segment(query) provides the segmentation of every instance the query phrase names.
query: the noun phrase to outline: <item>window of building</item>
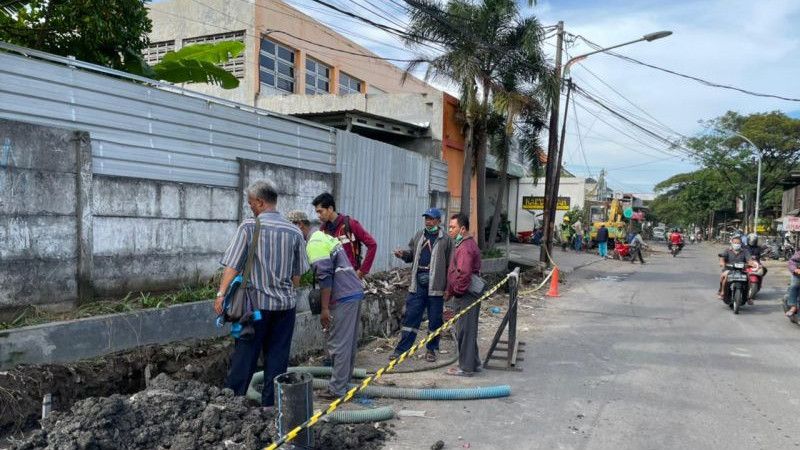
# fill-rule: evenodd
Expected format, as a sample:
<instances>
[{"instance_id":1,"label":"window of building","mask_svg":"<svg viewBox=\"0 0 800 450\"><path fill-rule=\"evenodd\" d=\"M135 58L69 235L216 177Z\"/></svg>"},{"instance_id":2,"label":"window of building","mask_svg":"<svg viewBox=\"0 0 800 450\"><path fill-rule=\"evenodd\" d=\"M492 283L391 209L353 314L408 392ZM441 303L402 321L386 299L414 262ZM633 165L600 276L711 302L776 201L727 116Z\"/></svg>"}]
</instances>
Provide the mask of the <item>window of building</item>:
<instances>
[{"instance_id":1,"label":"window of building","mask_svg":"<svg viewBox=\"0 0 800 450\"><path fill-rule=\"evenodd\" d=\"M340 95L361 93L362 82L359 80L343 72L340 72L339 77L339 93Z\"/></svg>"},{"instance_id":2,"label":"window of building","mask_svg":"<svg viewBox=\"0 0 800 450\"><path fill-rule=\"evenodd\" d=\"M166 53L175 50L175 40L168 40L170 41L151 42L149 46L143 50L142 54L145 62L149 65L154 66L152 65L158 64Z\"/></svg>"},{"instance_id":3,"label":"window of building","mask_svg":"<svg viewBox=\"0 0 800 450\"><path fill-rule=\"evenodd\" d=\"M305 90L306 94L328 94L330 91L330 67L320 62L310 58L306 58L306 66L305 79L306 83Z\"/></svg>"},{"instance_id":4,"label":"window of building","mask_svg":"<svg viewBox=\"0 0 800 450\"><path fill-rule=\"evenodd\" d=\"M295 54L294 50L276 43L267 39L262 39L259 57L260 74L259 78L263 88L269 93L294 93L295 79Z\"/></svg>"},{"instance_id":5,"label":"window of building","mask_svg":"<svg viewBox=\"0 0 800 450\"><path fill-rule=\"evenodd\" d=\"M230 32L183 39L182 44L183 46L200 43L214 43L224 41L236 41L245 42L245 30ZM232 73L237 78L243 78L245 71L245 51L238 56L230 59L227 62L219 65L224 69Z\"/></svg>"}]
</instances>

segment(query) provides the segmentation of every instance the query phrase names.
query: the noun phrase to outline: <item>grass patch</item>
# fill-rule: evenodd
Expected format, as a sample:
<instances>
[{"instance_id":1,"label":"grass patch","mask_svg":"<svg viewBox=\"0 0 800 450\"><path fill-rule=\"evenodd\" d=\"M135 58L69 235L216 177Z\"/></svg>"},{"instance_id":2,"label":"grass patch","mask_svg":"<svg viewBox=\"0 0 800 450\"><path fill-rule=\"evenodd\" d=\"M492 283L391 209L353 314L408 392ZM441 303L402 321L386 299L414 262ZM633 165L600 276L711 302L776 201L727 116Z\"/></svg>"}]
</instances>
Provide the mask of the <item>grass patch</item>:
<instances>
[{"instance_id":1,"label":"grass patch","mask_svg":"<svg viewBox=\"0 0 800 450\"><path fill-rule=\"evenodd\" d=\"M490 248L492 249L487 249L482 251L481 254L482 258L486 259L499 258L505 256L505 252L501 249L499 248Z\"/></svg>"},{"instance_id":2,"label":"grass patch","mask_svg":"<svg viewBox=\"0 0 800 450\"><path fill-rule=\"evenodd\" d=\"M22 327L57 321L71 320L102 315L129 312L138 310L158 308L204 300L213 299L217 291L219 282L217 277L204 284L193 286L186 286L176 290L156 293L149 292L129 293L124 298L98 300L86 303L73 310L65 312L55 312L47 311L32 305L25 308L12 320L0 323L0 330Z\"/></svg>"}]
</instances>

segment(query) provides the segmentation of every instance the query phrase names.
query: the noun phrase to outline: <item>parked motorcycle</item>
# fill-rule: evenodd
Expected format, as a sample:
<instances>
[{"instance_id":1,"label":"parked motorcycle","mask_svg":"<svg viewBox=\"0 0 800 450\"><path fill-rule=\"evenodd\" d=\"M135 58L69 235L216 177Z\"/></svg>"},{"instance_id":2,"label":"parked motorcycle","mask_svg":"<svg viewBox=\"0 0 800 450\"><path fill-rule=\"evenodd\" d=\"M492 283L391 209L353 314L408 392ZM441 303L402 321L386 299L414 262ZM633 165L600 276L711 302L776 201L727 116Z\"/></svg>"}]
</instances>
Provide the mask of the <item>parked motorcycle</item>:
<instances>
[{"instance_id":1,"label":"parked motorcycle","mask_svg":"<svg viewBox=\"0 0 800 450\"><path fill-rule=\"evenodd\" d=\"M731 308L734 314L738 314L742 305L746 302L748 293L749 283L748 275L746 271L747 263L737 262L739 263L727 264L724 267L729 271L724 289L723 301Z\"/></svg>"}]
</instances>

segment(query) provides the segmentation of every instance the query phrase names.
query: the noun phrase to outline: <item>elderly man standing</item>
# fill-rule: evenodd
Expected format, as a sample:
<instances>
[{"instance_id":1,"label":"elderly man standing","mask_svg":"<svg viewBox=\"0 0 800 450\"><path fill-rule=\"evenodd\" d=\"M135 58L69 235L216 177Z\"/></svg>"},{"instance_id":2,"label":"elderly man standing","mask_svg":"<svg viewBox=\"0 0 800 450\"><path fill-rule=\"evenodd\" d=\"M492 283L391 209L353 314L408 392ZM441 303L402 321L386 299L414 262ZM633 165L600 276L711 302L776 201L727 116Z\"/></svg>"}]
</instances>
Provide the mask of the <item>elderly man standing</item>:
<instances>
[{"instance_id":1,"label":"elderly man standing","mask_svg":"<svg viewBox=\"0 0 800 450\"><path fill-rule=\"evenodd\" d=\"M309 219L303 211L292 211L287 216L288 220L297 226L307 241L306 250L309 261L313 267L316 279L320 287L322 309L320 317L321 325L326 334L329 354L333 361L333 370L326 394L323 398L332 399L340 397L346 393L354 368L359 336L360 318L360 307L364 294L362 284L350 262L339 240L320 231L311 232Z\"/></svg>"},{"instance_id":2,"label":"elderly man standing","mask_svg":"<svg viewBox=\"0 0 800 450\"><path fill-rule=\"evenodd\" d=\"M254 309L260 310L262 319L254 322L254 335L236 339L229 372L224 385L233 390L236 395L244 395L257 365L259 354L263 353L265 381L262 393L262 406L272 406L274 402L273 378L287 371L290 347L295 321L295 311L296 301L294 289L299 284L300 276L308 270L303 236L297 228L280 216L276 210L278 194L271 184L259 180L246 189L248 205L261 226L256 244L252 269L249 277L248 286ZM249 245L253 238L256 225L256 219L246 219L239 227L221 260L224 269L214 307L217 314L221 314L225 294L234 278L243 270Z\"/></svg>"},{"instance_id":3,"label":"elderly man standing","mask_svg":"<svg viewBox=\"0 0 800 450\"><path fill-rule=\"evenodd\" d=\"M422 214L425 228L417 232L409 242L408 250L396 249L393 254L407 263L412 263L411 280L405 308L405 313L402 321L401 338L390 358L393 359L409 349L414 344L423 314L427 310L428 324L428 331L434 331L443 325L443 313L444 295L447 283L447 271L450 263L452 248L452 241L440 226L442 213L436 208L430 208ZM439 336L427 344L426 361L435 362L437 358L436 352L439 348Z\"/></svg>"},{"instance_id":4,"label":"elderly man standing","mask_svg":"<svg viewBox=\"0 0 800 450\"><path fill-rule=\"evenodd\" d=\"M469 233L469 217L464 214L456 214L451 217L448 229L449 234L455 241L455 247L454 256L448 271L446 297L453 300L453 306L456 312L461 311L474 302L483 293L475 292L471 288L473 276L479 276L481 264L480 250L474 239ZM452 367L445 373L449 375L462 376L471 376L480 369L479 351L477 342L478 324L480 308L475 306L455 323L455 328L459 353L458 367Z\"/></svg>"}]
</instances>

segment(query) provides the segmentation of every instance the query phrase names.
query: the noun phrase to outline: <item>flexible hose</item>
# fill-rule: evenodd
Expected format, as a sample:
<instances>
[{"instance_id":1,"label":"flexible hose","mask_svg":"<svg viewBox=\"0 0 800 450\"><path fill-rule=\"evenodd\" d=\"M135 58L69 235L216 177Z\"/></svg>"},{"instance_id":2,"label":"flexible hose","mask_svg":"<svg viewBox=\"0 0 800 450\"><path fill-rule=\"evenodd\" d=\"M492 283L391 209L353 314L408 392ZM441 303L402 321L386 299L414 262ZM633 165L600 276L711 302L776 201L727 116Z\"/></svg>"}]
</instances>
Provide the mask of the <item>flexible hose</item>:
<instances>
[{"instance_id":1,"label":"flexible hose","mask_svg":"<svg viewBox=\"0 0 800 450\"><path fill-rule=\"evenodd\" d=\"M435 389L429 388L420 389L414 388L385 387L381 386L369 386L361 392L365 395L377 397L414 400L471 400L504 397L510 396L511 392L510 386L506 385L470 388L439 388ZM313 388L320 389L327 387L327 381L323 380L313 379ZM350 387L357 386L351 383Z\"/></svg>"},{"instance_id":2,"label":"flexible hose","mask_svg":"<svg viewBox=\"0 0 800 450\"><path fill-rule=\"evenodd\" d=\"M394 410L390 407L378 407L380 408L356 410L342 410L336 411L328 416L333 423L344 423L346 424L385 421L394 418Z\"/></svg>"},{"instance_id":3,"label":"flexible hose","mask_svg":"<svg viewBox=\"0 0 800 450\"><path fill-rule=\"evenodd\" d=\"M427 388L422 389L375 386L368 386L362 393L370 396L386 398L417 400L472 400L505 397L510 396L511 388L507 385L470 388L441 388L437 389ZM261 392L256 388L263 386L263 372L256 372L253 376L246 394L247 398L257 401L261 400ZM313 383L313 389L325 389L328 385L328 380L314 378ZM350 387L356 386L351 383Z\"/></svg>"},{"instance_id":4,"label":"flexible hose","mask_svg":"<svg viewBox=\"0 0 800 450\"><path fill-rule=\"evenodd\" d=\"M294 367L289 367L287 371L290 372L303 372L308 373L314 377L325 376L330 376L332 372L332 367L326 366L298 366ZM362 379L367 377L367 370L362 368L354 368L352 376L354 378Z\"/></svg>"}]
</instances>

